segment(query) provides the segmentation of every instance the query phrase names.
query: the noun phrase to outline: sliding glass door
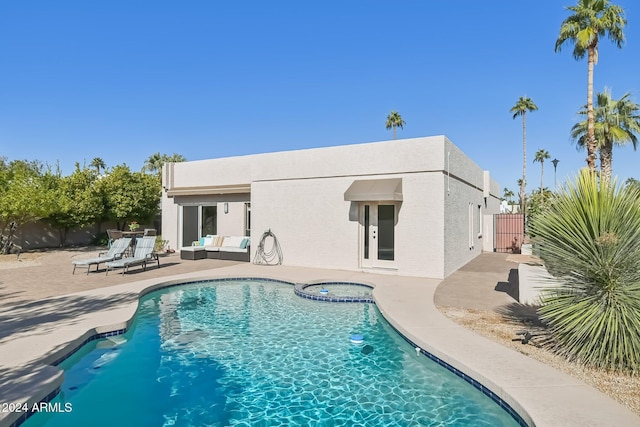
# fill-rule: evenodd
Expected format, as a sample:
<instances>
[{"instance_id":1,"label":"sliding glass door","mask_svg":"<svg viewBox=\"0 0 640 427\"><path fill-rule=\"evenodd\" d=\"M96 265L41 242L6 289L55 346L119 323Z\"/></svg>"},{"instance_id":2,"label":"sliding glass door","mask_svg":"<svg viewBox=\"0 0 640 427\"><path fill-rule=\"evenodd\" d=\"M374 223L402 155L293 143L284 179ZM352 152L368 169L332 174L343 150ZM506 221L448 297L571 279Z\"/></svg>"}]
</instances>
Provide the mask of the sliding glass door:
<instances>
[{"instance_id":1,"label":"sliding glass door","mask_svg":"<svg viewBox=\"0 0 640 427\"><path fill-rule=\"evenodd\" d=\"M191 246L192 242L199 240L202 236L217 234L217 207L214 205L194 205L192 206L182 206L182 246Z\"/></svg>"}]
</instances>

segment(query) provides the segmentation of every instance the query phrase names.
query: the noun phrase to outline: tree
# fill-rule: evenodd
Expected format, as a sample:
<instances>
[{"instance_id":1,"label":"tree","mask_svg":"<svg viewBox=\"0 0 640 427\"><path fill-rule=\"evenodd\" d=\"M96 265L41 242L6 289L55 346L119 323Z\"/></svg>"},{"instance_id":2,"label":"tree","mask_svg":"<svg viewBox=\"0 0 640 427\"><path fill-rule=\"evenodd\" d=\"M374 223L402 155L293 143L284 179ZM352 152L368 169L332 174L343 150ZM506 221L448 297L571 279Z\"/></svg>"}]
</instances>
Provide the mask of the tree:
<instances>
[{"instance_id":1,"label":"tree","mask_svg":"<svg viewBox=\"0 0 640 427\"><path fill-rule=\"evenodd\" d=\"M585 169L574 182L570 182L555 195L543 214L531 218L531 230L541 240L540 256L550 272L560 283L543 294L543 304L539 311L540 318L549 325L553 346L558 353L588 366L636 373L640 371L640 301L640 211L640 188L633 186L599 185L595 175Z\"/></svg>"},{"instance_id":2,"label":"tree","mask_svg":"<svg viewBox=\"0 0 640 427\"><path fill-rule=\"evenodd\" d=\"M89 166L96 168L96 172L99 176L100 174L100 170L106 170L106 164L101 158L97 157L92 160L92 161Z\"/></svg>"},{"instance_id":3,"label":"tree","mask_svg":"<svg viewBox=\"0 0 640 427\"><path fill-rule=\"evenodd\" d=\"M625 185L628 186L634 186L640 189L640 180L638 180L634 178L629 178L625 181Z\"/></svg>"},{"instance_id":4,"label":"tree","mask_svg":"<svg viewBox=\"0 0 640 427\"><path fill-rule=\"evenodd\" d=\"M386 130L393 129L394 141L396 138L396 128L398 127L402 129L406 123L402 118L399 113L392 110L390 114L387 117L386 126Z\"/></svg>"},{"instance_id":5,"label":"tree","mask_svg":"<svg viewBox=\"0 0 640 427\"><path fill-rule=\"evenodd\" d=\"M505 187L503 190L503 197L506 201L507 199L508 204L512 204L511 201L511 200L514 195L513 191L512 191Z\"/></svg>"},{"instance_id":6,"label":"tree","mask_svg":"<svg viewBox=\"0 0 640 427\"><path fill-rule=\"evenodd\" d=\"M113 168L107 176L97 182L105 200L106 218L116 222L119 229L123 229L127 222L135 221L144 222L151 221L158 212L160 202L161 188L157 175L151 175L141 172L131 172L128 166L120 165Z\"/></svg>"},{"instance_id":7,"label":"tree","mask_svg":"<svg viewBox=\"0 0 640 427\"><path fill-rule=\"evenodd\" d=\"M604 92L596 94L596 104L594 108L594 129L596 140L596 147L600 152L600 164L601 178L607 182L611 182L612 172L612 157L614 144L619 145L624 145L631 142L635 151L638 141L638 134L640 134L640 106L629 99L631 94L627 93L618 100L612 99L610 90L605 88ZM575 124L571 131L571 136L576 142L579 148L586 147L588 140L588 121L586 120ZM585 105L578 113L582 115L587 115L587 108Z\"/></svg>"},{"instance_id":8,"label":"tree","mask_svg":"<svg viewBox=\"0 0 640 427\"><path fill-rule=\"evenodd\" d=\"M526 129L526 113L539 110L537 106L529 97L520 97L516 103L509 112L513 113L513 120L522 115L523 143L523 170L522 179L520 183L520 194L519 194L521 206L521 212L525 213L526 205Z\"/></svg>"},{"instance_id":9,"label":"tree","mask_svg":"<svg viewBox=\"0 0 640 427\"><path fill-rule=\"evenodd\" d=\"M145 162L142 168L142 172L147 172L160 174L162 170L163 164L170 162L183 162L187 160L184 156L174 153L171 156L157 152L151 155Z\"/></svg>"},{"instance_id":10,"label":"tree","mask_svg":"<svg viewBox=\"0 0 640 427\"><path fill-rule=\"evenodd\" d=\"M55 205L54 210L46 219L59 231L60 247L64 246L68 231L74 228L87 226L100 221L104 212L104 206L102 197L96 185L96 180L99 175L95 172L86 168L82 169L78 168L71 175L64 177L56 176L55 184L51 190L55 195Z\"/></svg>"},{"instance_id":11,"label":"tree","mask_svg":"<svg viewBox=\"0 0 640 427\"><path fill-rule=\"evenodd\" d=\"M596 173L596 149L595 120L593 106L593 75L594 67L598 60L598 50L599 38L606 36L620 49L625 39L623 31L627 21L624 17L624 10L619 6L611 4L608 0L578 0L578 5L565 8L573 13L562 22L559 35L555 45L555 51L559 52L566 41L574 44L573 56L577 60L582 59L586 53L588 65L587 110L587 137L586 141L587 153L587 166L592 173Z\"/></svg>"},{"instance_id":12,"label":"tree","mask_svg":"<svg viewBox=\"0 0 640 427\"><path fill-rule=\"evenodd\" d=\"M544 186L543 183L544 161L550 158L550 155L547 150L541 149L540 149L536 152L533 163L534 162L540 162L541 166L541 175L540 192L542 195Z\"/></svg>"},{"instance_id":13,"label":"tree","mask_svg":"<svg viewBox=\"0 0 640 427\"><path fill-rule=\"evenodd\" d=\"M48 216L54 208L55 196L50 190L51 173L44 170L40 163L35 161L14 161L7 163L0 158L0 198L0 234L5 235L5 245L0 249L3 253L9 250L13 234L17 228Z\"/></svg>"}]
</instances>

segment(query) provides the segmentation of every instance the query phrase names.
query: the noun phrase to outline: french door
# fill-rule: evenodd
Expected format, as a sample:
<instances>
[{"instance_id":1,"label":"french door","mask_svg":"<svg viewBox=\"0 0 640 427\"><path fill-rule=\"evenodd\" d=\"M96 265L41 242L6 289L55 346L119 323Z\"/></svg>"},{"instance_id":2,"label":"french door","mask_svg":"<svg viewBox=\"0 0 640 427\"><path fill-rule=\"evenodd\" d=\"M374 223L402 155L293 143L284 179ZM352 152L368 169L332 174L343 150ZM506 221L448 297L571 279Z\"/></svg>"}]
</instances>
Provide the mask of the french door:
<instances>
[{"instance_id":1,"label":"french door","mask_svg":"<svg viewBox=\"0 0 640 427\"><path fill-rule=\"evenodd\" d=\"M395 227L397 215L396 205L387 203L369 202L365 202L360 205L360 242L359 246L360 254L360 262L362 268L395 268L396 264L395 243Z\"/></svg>"}]
</instances>

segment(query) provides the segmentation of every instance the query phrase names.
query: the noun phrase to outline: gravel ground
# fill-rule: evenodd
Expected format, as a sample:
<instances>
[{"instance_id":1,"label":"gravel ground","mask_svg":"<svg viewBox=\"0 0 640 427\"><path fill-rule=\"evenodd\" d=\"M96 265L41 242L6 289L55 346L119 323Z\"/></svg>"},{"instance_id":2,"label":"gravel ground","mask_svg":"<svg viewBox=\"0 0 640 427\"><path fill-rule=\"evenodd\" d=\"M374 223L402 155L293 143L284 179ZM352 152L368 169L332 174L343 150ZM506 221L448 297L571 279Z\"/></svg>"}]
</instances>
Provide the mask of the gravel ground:
<instances>
[{"instance_id":1,"label":"gravel ground","mask_svg":"<svg viewBox=\"0 0 640 427\"><path fill-rule=\"evenodd\" d=\"M463 309L454 307L440 306L438 310L457 323L493 341L517 351L564 372L589 384L626 406L640 416L640 377L601 371L572 363L563 358L540 346L540 339L534 336L527 344L523 344L521 340L516 340L518 331L529 330L533 335L543 332L541 328L531 321L526 322L507 316L490 311Z\"/></svg>"}]
</instances>

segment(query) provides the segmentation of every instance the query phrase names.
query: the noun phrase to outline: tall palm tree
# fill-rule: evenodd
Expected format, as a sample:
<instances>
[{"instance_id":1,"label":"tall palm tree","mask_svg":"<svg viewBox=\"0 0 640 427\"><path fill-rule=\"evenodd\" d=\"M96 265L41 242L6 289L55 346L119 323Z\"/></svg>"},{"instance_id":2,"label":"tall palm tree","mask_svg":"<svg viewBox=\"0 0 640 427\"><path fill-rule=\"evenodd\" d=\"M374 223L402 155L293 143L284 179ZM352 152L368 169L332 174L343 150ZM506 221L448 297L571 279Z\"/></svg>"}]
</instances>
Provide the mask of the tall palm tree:
<instances>
[{"instance_id":1,"label":"tall palm tree","mask_svg":"<svg viewBox=\"0 0 640 427\"><path fill-rule=\"evenodd\" d=\"M534 163L536 162L540 162L541 166L541 176L540 193L542 196L544 187L543 182L544 162L545 160L550 158L550 155L548 151L543 149L539 149L536 153L534 159Z\"/></svg>"},{"instance_id":2,"label":"tall palm tree","mask_svg":"<svg viewBox=\"0 0 640 427\"><path fill-rule=\"evenodd\" d=\"M93 167L95 168L98 175L99 175L101 169L105 170L106 169L106 165L102 158L96 157L97 158L93 158L93 159L89 166Z\"/></svg>"},{"instance_id":3,"label":"tall palm tree","mask_svg":"<svg viewBox=\"0 0 640 427\"><path fill-rule=\"evenodd\" d=\"M638 135L640 135L640 106L631 100L629 92L618 100L612 99L610 90L605 88L604 92L596 94L596 104L594 108L594 132L596 139L596 147L600 152L600 164L601 180L611 183L612 171L612 156L614 144L621 145L632 143L634 150L638 147ZM575 124L571 131L571 136L576 142L579 147L584 147L588 141L588 119ZM582 115L587 115L587 108L585 105L578 113Z\"/></svg>"},{"instance_id":4,"label":"tall palm tree","mask_svg":"<svg viewBox=\"0 0 640 427\"><path fill-rule=\"evenodd\" d=\"M608 0L578 0L578 5L565 8L573 13L562 22L559 35L555 45L555 51L559 52L565 42L570 41L574 46L573 55L576 60L582 59L586 53L588 65L587 114L587 133L588 137L586 141L587 153L586 161L590 171L595 174L596 168L596 139L594 126L595 122L593 108L593 75L594 67L598 60L598 48L599 38L606 36L620 49L625 39L623 30L627 22L624 16L624 10L619 6L611 4Z\"/></svg>"},{"instance_id":5,"label":"tall palm tree","mask_svg":"<svg viewBox=\"0 0 640 427\"><path fill-rule=\"evenodd\" d=\"M387 130L392 128L393 132L394 140L396 139L396 128L398 127L402 129L404 128L402 127L406 124L405 122L402 118L399 113L392 110L390 114L387 116L386 127Z\"/></svg>"},{"instance_id":6,"label":"tall palm tree","mask_svg":"<svg viewBox=\"0 0 640 427\"><path fill-rule=\"evenodd\" d=\"M522 178L520 182L520 192L519 196L521 201L521 212L525 213L526 183L526 113L538 110L537 105L528 97L520 97L516 103L509 112L513 113L513 120L522 115L523 143L523 171Z\"/></svg>"}]
</instances>

